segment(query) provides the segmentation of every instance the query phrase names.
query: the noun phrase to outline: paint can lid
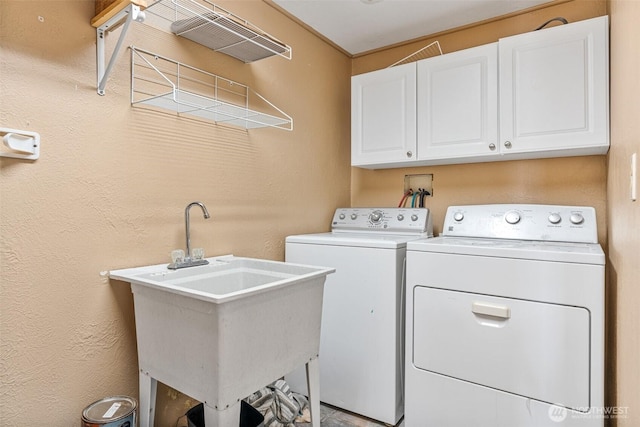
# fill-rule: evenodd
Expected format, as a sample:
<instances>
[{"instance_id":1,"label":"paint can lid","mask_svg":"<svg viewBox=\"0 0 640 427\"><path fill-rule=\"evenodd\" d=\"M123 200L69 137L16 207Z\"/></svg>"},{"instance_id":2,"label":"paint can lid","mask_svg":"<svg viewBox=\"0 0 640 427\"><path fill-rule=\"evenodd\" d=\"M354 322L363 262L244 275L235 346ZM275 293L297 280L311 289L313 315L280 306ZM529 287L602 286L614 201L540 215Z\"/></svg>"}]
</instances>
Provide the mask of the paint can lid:
<instances>
[{"instance_id":1,"label":"paint can lid","mask_svg":"<svg viewBox=\"0 0 640 427\"><path fill-rule=\"evenodd\" d=\"M115 421L128 417L136 410L137 404L136 399L126 396L112 396L97 401L88 406L83 410L82 417L84 421L101 423Z\"/></svg>"}]
</instances>

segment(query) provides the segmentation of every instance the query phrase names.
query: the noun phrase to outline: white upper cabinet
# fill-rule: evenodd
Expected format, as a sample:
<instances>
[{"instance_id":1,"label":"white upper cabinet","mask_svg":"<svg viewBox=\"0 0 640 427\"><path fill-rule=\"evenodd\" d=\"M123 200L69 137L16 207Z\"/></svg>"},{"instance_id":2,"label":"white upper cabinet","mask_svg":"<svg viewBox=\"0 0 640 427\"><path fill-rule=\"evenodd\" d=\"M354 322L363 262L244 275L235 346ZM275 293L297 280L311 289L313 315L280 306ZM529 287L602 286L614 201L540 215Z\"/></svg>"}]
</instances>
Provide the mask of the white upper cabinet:
<instances>
[{"instance_id":1,"label":"white upper cabinet","mask_svg":"<svg viewBox=\"0 0 640 427\"><path fill-rule=\"evenodd\" d=\"M403 65L363 74L352 77L351 87L352 131L352 166L372 167L388 167L393 164L400 164L414 159L416 148L416 63L411 63Z\"/></svg>"},{"instance_id":2,"label":"white upper cabinet","mask_svg":"<svg viewBox=\"0 0 640 427\"><path fill-rule=\"evenodd\" d=\"M504 38L498 42L423 60L413 63L352 77L352 165L371 168L431 165L570 156L606 154L609 147L609 87L608 18L605 16Z\"/></svg>"},{"instance_id":3,"label":"white upper cabinet","mask_svg":"<svg viewBox=\"0 0 640 427\"><path fill-rule=\"evenodd\" d=\"M418 62L418 139L417 156L418 160L429 160L430 164L468 161L479 155L498 155L498 42L423 60Z\"/></svg>"},{"instance_id":4,"label":"white upper cabinet","mask_svg":"<svg viewBox=\"0 0 640 427\"><path fill-rule=\"evenodd\" d=\"M565 155L605 154L609 146L608 20L606 16L506 38L499 40L500 75L500 136L502 153L508 156L512 153L533 153L532 157L547 157Z\"/></svg>"}]
</instances>

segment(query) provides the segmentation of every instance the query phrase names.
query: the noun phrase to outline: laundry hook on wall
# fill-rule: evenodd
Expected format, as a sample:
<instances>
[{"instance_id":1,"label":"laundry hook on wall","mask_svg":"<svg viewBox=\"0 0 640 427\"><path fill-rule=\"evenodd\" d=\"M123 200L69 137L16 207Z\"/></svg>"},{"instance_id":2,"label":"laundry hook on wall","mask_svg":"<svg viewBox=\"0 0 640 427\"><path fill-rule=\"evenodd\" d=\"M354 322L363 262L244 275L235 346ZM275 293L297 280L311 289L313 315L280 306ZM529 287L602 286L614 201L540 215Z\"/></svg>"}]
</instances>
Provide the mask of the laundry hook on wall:
<instances>
[{"instance_id":1,"label":"laundry hook on wall","mask_svg":"<svg viewBox=\"0 0 640 427\"><path fill-rule=\"evenodd\" d=\"M3 144L8 148L8 150L0 151L0 156L29 160L35 160L39 158L40 150L40 137L39 133L35 132L5 128L0 128L0 137L2 137Z\"/></svg>"}]
</instances>

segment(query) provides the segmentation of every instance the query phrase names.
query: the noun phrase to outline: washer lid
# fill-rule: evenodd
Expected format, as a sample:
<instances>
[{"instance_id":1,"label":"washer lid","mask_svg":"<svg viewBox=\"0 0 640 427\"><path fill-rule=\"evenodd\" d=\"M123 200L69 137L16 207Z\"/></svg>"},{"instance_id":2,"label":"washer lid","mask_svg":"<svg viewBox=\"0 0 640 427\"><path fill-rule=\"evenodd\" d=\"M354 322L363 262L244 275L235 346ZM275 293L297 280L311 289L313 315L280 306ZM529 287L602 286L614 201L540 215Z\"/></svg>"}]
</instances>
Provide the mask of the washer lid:
<instances>
[{"instance_id":1,"label":"washer lid","mask_svg":"<svg viewBox=\"0 0 640 427\"><path fill-rule=\"evenodd\" d=\"M605 255L599 244L583 243L574 243L499 239L467 238L441 236L436 238L415 240L407 243L407 250L409 251L496 257L503 258L536 260L601 265L605 264Z\"/></svg>"},{"instance_id":2,"label":"washer lid","mask_svg":"<svg viewBox=\"0 0 640 427\"><path fill-rule=\"evenodd\" d=\"M376 248L393 249L406 248L407 242L421 238L420 236L402 235L383 233L351 233L329 232L327 233L310 234L289 236L285 239L287 244L291 243L334 246L360 247L369 248Z\"/></svg>"}]
</instances>

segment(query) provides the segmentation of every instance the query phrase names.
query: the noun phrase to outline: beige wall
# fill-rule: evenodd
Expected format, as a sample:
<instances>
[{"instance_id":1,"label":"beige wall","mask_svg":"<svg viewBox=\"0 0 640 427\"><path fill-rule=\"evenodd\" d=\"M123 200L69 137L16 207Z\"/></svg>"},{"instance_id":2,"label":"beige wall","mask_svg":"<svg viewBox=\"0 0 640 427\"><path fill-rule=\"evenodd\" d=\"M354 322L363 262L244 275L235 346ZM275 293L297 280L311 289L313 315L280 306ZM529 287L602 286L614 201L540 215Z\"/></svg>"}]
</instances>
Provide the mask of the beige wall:
<instances>
[{"instance_id":1,"label":"beige wall","mask_svg":"<svg viewBox=\"0 0 640 427\"><path fill-rule=\"evenodd\" d=\"M247 84L294 118L294 132L272 129L240 130L134 109L129 104L129 50L122 49L102 98L95 93L95 30L88 24L94 13L93 1L44 1L1 0L0 5L0 126L40 132L42 139L41 159L31 162L0 158L0 384L0 425L8 427L29 425L78 426L82 409L97 399L116 394L137 396L137 367L132 298L128 284L100 278L100 271L168 261L171 249L184 247L184 207L191 201L202 200L213 217L205 222L199 212L192 211L192 243L210 255L231 254L281 260L284 256L284 237L290 234L326 230L335 207L349 205L349 93L350 59L299 27L273 8L258 0L219 3L293 46L293 61L273 57L249 65L141 24L132 24L124 46L133 44ZM176 426L176 418L194 403L170 389L159 388L158 426ZM109 53L120 34L118 30L108 36Z\"/></svg>"},{"instance_id":2,"label":"beige wall","mask_svg":"<svg viewBox=\"0 0 640 427\"><path fill-rule=\"evenodd\" d=\"M349 167L349 75L382 68L427 44L429 39L350 60L259 0L231 1L220 3L293 46L293 61L273 58L248 65L143 25L133 25L124 44L133 44L245 83L294 117L294 132L267 129L245 131L134 109L129 104L129 51L121 53L102 98L95 93L95 30L87 24L93 15L93 1L48 1L0 0L0 126L39 131L42 136L42 158L33 163L0 158L0 423L4 426L43 424L58 426L78 425L81 410L92 401L113 394L137 395L137 368L132 300L128 284L101 279L99 271L166 261L170 249L184 246L183 209L192 200L203 200L213 215L210 221L193 214L192 240L212 255L229 253L282 260L284 238L288 234L326 230L333 208L351 203L355 206L394 205L400 200L405 173L434 173L434 197L427 201L434 213L438 233L446 206L457 203L525 202L594 205L598 211L601 243L608 245L609 405L629 406L629 415L618 424L631 427L640 424L640 376L638 366L640 326L637 254L640 250L638 204L629 202L626 191L629 153L640 150L638 67L639 5L635 0L611 0L612 146L608 157L600 156L372 171ZM527 14L437 36L445 53L494 41L500 37L531 30L549 18L563 15L572 22L608 13L605 0L574 0ZM195 402L172 390L160 387L157 426L175 426L176 418ZM112 47L119 34L118 30L107 39Z\"/></svg>"},{"instance_id":3,"label":"beige wall","mask_svg":"<svg viewBox=\"0 0 640 427\"><path fill-rule=\"evenodd\" d=\"M640 74L640 57L638 45L640 38L640 2L633 0L611 0L610 5L611 27L611 148L609 154L607 196L609 245L608 282L608 307L610 364L609 371L610 378L615 380L611 387L612 399L619 407L628 408L628 417L618 419L618 426L633 427L640 425L640 309L640 266L638 255L640 251L640 201L631 202L629 191L630 159L632 153L640 153Z\"/></svg>"}]
</instances>

